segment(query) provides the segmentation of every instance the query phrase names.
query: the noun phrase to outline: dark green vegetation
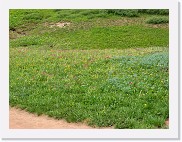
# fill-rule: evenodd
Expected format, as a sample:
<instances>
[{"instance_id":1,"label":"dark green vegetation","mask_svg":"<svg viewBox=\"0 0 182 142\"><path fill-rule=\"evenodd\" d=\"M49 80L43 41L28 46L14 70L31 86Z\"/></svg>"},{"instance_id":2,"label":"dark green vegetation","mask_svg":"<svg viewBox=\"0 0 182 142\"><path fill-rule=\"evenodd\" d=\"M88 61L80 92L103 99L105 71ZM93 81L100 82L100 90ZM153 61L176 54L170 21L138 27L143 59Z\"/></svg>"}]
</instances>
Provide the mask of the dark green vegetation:
<instances>
[{"instance_id":1,"label":"dark green vegetation","mask_svg":"<svg viewBox=\"0 0 182 142\"><path fill-rule=\"evenodd\" d=\"M31 34L12 41L10 44L11 47L36 46L34 47L45 48L50 48L55 47L53 48L70 49L98 49L117 48L117 49L133 47L140 47L161 46L168 45L168 31L164 29L154 29L150 27L134 26L133 24L132 26L128 25L130 26L119 27L121 26L113 27L94 27L90 29L83 29L73 30L65 29L61 29L46 31L40 35L41 34ZM139 39L144 39L142 40Z\"/></svg>"},{"instance_id":2,"label":"dark green vegetation","mask_svg":"<svg viewBox=\"0 0 182 142\"><path fill-rule=\"evenodd\" d=\"M165 9L159 9L161 10L157 9L109 9L111 10L107 10L106 9L107 13L111 14L110 13L117 15L131 17L138 17L142 14L150 14L154 15L152 14L159 15L167 15L169 14L169 10Z\"/></svg>"},{"instance_id":3,"label":"dark green vegetation","mask_svg":"<svg viewBox=\"0 0 182 142\"><path fill-rule=\"evenodd\" d=\"M168 59L168 43L168 23L153 25L147 24L146 21L150 16L163 17L169 18L164 12L150 12L146 10L113 10L17 10L10 10L10 105L25 109L30 112L37 113L38 115L45 114L58 119L65 119L69 122L84 122L92 126L106 127L113 126L116 128L166 128L165 121L169 116L169 102ZM59 24L66 23L63 27L57 27L58 21ZM137 12L137 17L130 14Z\"/></svg>"},{"instance_id":4,"label":"dark green vegetation","mask_svg":"<svg viewBox=\"0 0 182 142\"><path fill-rule=\"evenodd\" d=\"M146 22L150 24L158 24L165 23L169 23L169 19L166 17L152 17L148 19L147 20Z\"/></svg>"}]
</instances>

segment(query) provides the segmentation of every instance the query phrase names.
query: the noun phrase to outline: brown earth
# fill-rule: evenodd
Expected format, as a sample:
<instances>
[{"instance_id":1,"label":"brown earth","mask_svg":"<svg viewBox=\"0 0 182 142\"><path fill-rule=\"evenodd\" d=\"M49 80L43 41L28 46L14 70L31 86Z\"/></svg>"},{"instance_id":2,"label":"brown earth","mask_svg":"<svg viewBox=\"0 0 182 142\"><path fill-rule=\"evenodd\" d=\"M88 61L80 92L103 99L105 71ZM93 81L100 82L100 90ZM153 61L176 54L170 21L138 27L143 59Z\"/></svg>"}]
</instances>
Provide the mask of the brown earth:
<instances>
[{"instance_id":1,"label":"brown earth","mask_svg":"<svg viewBox=\"0 0 182 142\"><path fill-rule=\"evenodd\" d=\"M165 122L166 126L169 126L169 118L167 118L167 120Z\"/></svg>"},{"instance_id":2,"label":"brown earth","mask_svg":"<svg viewBox=\"0 0 182 142\"><path fill-rule=\"evenodd\" d=\"M98 129L98 128L95 128L89 126L83 123L69 123L64 120L57 120L44 115L38 116L34 114L32 114L23 110L22 110L15 108L10 108L9 113L9 128L12 129ZM102 128L104 129L111 129L112 127L107 128ZM102 129L101 127L99 129Z\"/></svg>"},{"instance_id":3,"label":"brown earth","mask_svg":"<svg viewBox=\"0 0 182 142\"><path fill-rule=\"evenodd\" d=\"M68 22L57 22L59 23L51 24L50 23L50 27L56 27L63 28L70 25L72 23Z\"/></svg>"},{"instance_id":4,"label":"brown earth","mask_svg":"<svg viewBox=\"0 0 182 142\"><path fill-rule=\"evenodd\" d=\"M53 118L49 117L45 115L38 116L25 111L25 110L18 109L16 108L11 108L10 106L9 113L9 128L12 129L112 129L115 127L105 127L103 128L91 127L83 123L69 123L64 120L57 120ZM167 119L165 123L167 127L168 125L169 127L169 119Z\"/></svg>"}]
</instances>

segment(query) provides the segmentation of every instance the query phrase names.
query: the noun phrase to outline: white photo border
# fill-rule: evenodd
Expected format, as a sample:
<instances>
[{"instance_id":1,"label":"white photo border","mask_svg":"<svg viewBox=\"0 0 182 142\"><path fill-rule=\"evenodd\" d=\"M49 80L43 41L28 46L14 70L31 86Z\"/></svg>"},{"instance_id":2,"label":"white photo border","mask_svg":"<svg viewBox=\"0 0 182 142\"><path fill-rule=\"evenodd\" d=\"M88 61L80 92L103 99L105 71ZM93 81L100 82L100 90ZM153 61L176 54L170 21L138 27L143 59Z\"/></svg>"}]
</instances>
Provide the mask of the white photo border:
<instances>
[{"instance_id":1,"label":"white photo border","mask_svg":"<svg viewBox=\"0 0 182 142\"><path fill-rule=\"evenodd\" d=\"M135 0L97 0L43 0L45 1L39 0L7 0L5 1L1 1L0 15L1 19L0 26L0 42L2 46L0 48L0 67L1 65L0 76L1 79L0 84L0 106L1 112L0 110L1 133L3 139L30 138L57 139L61 138L64 139L66 138L71 139L82 139L80 138L89 139L144 139L179 139L179 110L179 101L178 103L179 96L178 71L179 67L178 54L179 49L178 48L178 1L176 0ZM170 12L169 17L169 95L169 114L170 118L169 129L103 129L105 130L97 129L33 129L9 129L9 9L169 9Z\"/></svg>"}]
</instances>

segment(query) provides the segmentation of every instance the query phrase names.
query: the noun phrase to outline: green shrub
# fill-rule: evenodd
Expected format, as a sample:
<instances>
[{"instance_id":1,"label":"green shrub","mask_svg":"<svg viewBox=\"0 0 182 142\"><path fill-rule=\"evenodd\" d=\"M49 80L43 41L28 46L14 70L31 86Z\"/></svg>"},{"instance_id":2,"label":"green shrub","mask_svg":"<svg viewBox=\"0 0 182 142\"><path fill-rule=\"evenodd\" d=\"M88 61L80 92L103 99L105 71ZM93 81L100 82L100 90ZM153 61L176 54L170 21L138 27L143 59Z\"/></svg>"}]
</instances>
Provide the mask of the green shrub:
<instances>
[{"instance_id":1,"label":"green shrub","mask_svg":"<svg viewBox=\"0 0 182 142\"><path fill-rule=\"evenodd\" d=\"M169 23L169 21L168 17L152 17L148 19L147 18L146 23L151 24L156 24Z\"/></svg>"},{"instance_id":2,"label":"green shrub","mask_svg":"<svg viewBox=\"0 0 182 142\"><path fill-rule=\"evenodd\" d=\"M113 14L122 16L131 17L138 17L139 15L138 10L132 9L109 9L111 10L106 10L108 14Z\"/></svg>"},{"instance_id":3,"label":"green shrub","mask_svg":"<svg viewBox=\"0 0 182 142\"><path fill-rule=\"evenodd\" d=\"M53 9L54 12L58 12L62 10L63 9Z\"/></svg>"},{"instance_id":4,"label":"green shrub","mask_svg":"<svg viewBox=\"0 0 182 142\"><path fill-rule=\"evenodd\" d=\"M152 14L161 15L168 15L169 14L169 10L167 9L141 9L137 11L140 13Z\"/></svg>"},{"instance_id":5,"label":"green shrub","mask_svg":"<svg viewBox=\"0 0 182 142\"><path fill-rule=\"evenodd\" d=\"M84 10L86 11L82 11L81 14L85 16L87 16L91 14L98 14L102 11L100 10Z\"/></svg>"}]
</instances>

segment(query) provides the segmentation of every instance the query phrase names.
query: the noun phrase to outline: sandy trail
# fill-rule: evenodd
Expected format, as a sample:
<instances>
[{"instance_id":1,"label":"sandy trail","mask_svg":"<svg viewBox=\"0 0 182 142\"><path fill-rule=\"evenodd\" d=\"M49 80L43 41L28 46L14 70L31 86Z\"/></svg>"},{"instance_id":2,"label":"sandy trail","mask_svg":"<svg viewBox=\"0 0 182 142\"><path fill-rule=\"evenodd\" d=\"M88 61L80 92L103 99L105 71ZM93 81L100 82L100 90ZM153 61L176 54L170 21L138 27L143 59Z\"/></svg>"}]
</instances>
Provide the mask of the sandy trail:
<instances>
[{"instance_id":1,"label":"sandy trail","mask_svg":"<svg viewBox=\"0 0 182 142\"><path fill-rule=\"evenodd\" d=\"M12 129L113 129L114 127L95 128L89 126L83 123L69 123L64 120L57 120L55 119L44 115L38 116L34 114L32 114L23 110L15 108L11 108L10 106L9 115L10 116L9 123L9 128ZM168 127L169 125L169 119L167 119L165 123Z\"/></svg>"},{"instance_id":2,"label":"sandy trail","mask_svg":"<svg viewBox=\"0 0 182 142\"><path fill-rule=\"evenodd\" d=\"M12 129L93 129L95 128L85 125L87 124L79 123L69 123L64 120L56 120L47 116L44 115L38 116L37 115L26 112L26 111L15 108L10 108L9 112L10 118L9 123L10 121L9 128ZM112 129L110 128L104 128L107 129Z\"/></svg>"}]
</instances>

